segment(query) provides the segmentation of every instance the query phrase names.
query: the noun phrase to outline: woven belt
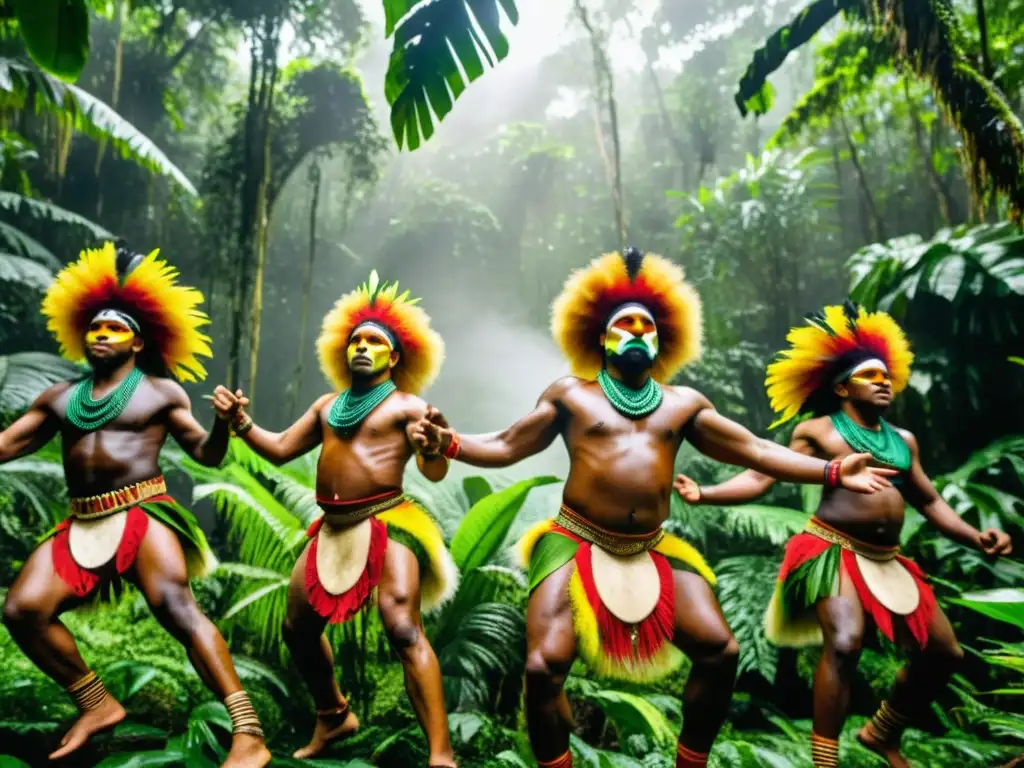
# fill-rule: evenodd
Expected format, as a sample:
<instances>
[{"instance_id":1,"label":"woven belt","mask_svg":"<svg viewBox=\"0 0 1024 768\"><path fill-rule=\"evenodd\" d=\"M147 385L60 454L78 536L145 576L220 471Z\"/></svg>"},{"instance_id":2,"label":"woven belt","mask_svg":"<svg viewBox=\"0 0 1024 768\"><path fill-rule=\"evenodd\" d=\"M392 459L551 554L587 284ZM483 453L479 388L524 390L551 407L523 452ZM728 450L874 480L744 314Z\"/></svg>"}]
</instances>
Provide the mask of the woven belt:
<instances>
[{"instance_id":1,"label":"woven belt","mask_svg":"<svg viewBox=\"0 0 1024 768\"><path fill-rule=\"evenodd\" d=\"M325 520L333 526L348 526L357 524L366 519L399 506L408 500L403 493L396 493L395 495L381 501L363 506L358 506L359 502L337 502L321 499L317 499L318 504L324 512Z\"/></svg>"},{"instance_id":2,"label":"woven belt","mask_svg":"<svg viewBox=\"0 0 1024 768\"><path fill-rule=\"evenodd\" d=\"M555 519L556 524L586 541L596 545L616 556L629 556L653 549L663 538L665 532L661 528L646 534L625 534L609 531L595 524L563 504Z\"/></svg>"},{"instance_id":3,"label":"woven belt","mask_svg":"<svg viewBox=\"0 0 1024 768\"><path fill-rule=\"evenodd\" d=\"M166 484L162 475L121 489L89 497L70 498L71 517L81 520L98 519L136 505L152 497L166 494Z\"/></svg>"},{"instance_id":4,"label":"woven belt","mask_svg":"<svg viewBox=\"0 0 1024 768\"><path fill-rule=\"evenodd\" d=\"M900 550L899 546L889 547L882 547L857 540L840 532L813 516L807 523L806 532L869 559L884 562L890 561L896 558Z\"/></svg>"}]
</instances>

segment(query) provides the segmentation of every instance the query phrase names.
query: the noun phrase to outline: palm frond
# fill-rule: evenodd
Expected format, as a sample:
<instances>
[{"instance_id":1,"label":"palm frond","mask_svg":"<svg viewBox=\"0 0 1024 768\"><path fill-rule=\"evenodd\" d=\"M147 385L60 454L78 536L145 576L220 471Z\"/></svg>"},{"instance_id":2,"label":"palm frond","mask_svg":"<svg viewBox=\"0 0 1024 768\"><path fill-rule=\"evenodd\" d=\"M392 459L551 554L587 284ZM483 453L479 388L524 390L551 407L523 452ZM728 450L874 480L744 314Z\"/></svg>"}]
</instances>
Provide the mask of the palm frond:
<instances>
[{"instance_id":1,"label":"palm frond","mask_svg":"<svg viewBox=\"0 0 1024 768\"><path fill-rule=\"evenodd\" d=\"M12 283L18 286L22 286L33 291L44 291L52 282L54 278L54 273L46 267L33 260L8 253L0 252L0 282Z\"/></svg>"},{"instance_id":2,"label":"palm frond","mask_svg":"<svg viewBox=\"0 0 1024 768\"><path fill-rule=\"evenodd\" d=\"M78 226L88 230L97 238L101 239L114 240L114 235L99 225L80 215L45 201L27 197L14 192L6 191L0 191L0 209L16 214L24 212L38 219L44 219L51 222Z\"/></svg>"},{"instance_id":3,"label":"palm frond","mask_svg":"<svg viewBox=\"0 0 1024 768\"><path fill-rule=\"evenodd\" d=\"M8 223L0 221L0 241L13 253L32 260L53 271L59 270L62 265L61 261L49 250L18 228Z\"/></svg>"},{"instance_id":4,"label":"palm frond","mask_svg":"<svg viewBox=\"0 0 1024 768\"><path fill-rule=\"evenodd\" d=\"M502 32L499 7L512 24L519 22L515 0L433 0L423 3L413 3L408 0L384 0L389 34L394 33L394 44L386 76L385 91L391 111L392 130L399 148L404 145L413 151L434 134L433 114L442 121L468 85L484 74L485 64L494 66L506 57L509 49L507 40ZM486 42L476 33L477 26L483 32Z\"/></svg>"},{"instance_id":5,"label":"palm frond","mask_svg":"<svg viewBox=\"0 0 1024 768\"><path fill-rule=\"evenodd\" d=\"M715 571L718 581L720 605L740 646L739 673L757 672L770 682L774 682L779 652L766 638L763 631L764 613L773 592L780 562L779 558L759 556L738 556L725 559L716 564Z\"/></svg>"},{"instance_id":6,"label":"palm frond","mask_svg":"<svg viewBox=\"0 0 1024 768\"><path fill-rule=\"evenodd\" d=\"M155 173L168 177L190 195L197 196L197 191L182 171L147 137L104 102L80 88L63 82L36 67L7 58L0 58L0 90L4 95L0 101L17 108L30 108L39 111L45 110L58 117L70 121L75 130L97 140L105 140L124 157Z\"/></svg>"},{"instance_id":7,"label":"palm frond","mask_svg":"<svg viewBox=\"0 0 1024 768\"><path fill-rule=\"evenodd\" d=\"M19 413L27 409L31 404L45 389L59 382L80 379L84 374L84 370L78 366L50 353L40 352L21 352L15 354L0 356L0 412L9 413Z\"/></svg>"}]
</instances>

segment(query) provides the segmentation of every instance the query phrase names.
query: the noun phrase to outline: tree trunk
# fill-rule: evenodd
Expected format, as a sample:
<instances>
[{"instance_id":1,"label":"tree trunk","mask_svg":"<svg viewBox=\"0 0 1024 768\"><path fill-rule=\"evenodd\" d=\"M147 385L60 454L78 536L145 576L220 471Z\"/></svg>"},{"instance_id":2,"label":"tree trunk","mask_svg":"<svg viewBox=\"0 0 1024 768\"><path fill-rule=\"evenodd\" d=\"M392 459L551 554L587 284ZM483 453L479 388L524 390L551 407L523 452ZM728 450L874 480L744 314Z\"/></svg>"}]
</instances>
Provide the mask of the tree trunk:
<instances>
[{"instance_id":1,"label":"tree trunk","mask_svg":"<svg viewBox=\"0 0 1024 768\"><path fill-rule=\"evenodd\" d=\"M317 220L322 181L321 167L318 159L313 159L309 174L311 194L309 221L309 234L308 257L303 289L296 368L291 383L289 414L292 421L298 418L299 397L301 393L307 332L317 245Z\"/></svg>"},{"instance_id":2,"label":"tree trunk","mask_svg":"<svg viewBox=\"0 0 1024 768\"><path fill-rule=\"evenodd\" d=\"M917 149L930 186L935 196L936 203L944 226L950 226L952 222L951 210L952 204L948 191L942 183L933 162L931 151L925 142L924 133L924 128L919 111L911 95L908 80L904 78L904 92L907 102L911 121L914 131L914 137Z\"/></svg>"},{"instance_id":3,"label":"tree trunk","mask_svg":"<svg viewBox=\"0 0 1024 768\"><path fill-rule=\"evenodd\" d=\"M981 57L982 71L985 77L991 81L994 79L994 69L990 55L988 39L987 21L984 3L984 0L975 0L976 12L976 16L980 37Z\"/></svg>"},{"instance_id":4,"label":"tree trunk","mask_svg":"<svg viewBox=\"0 0 1024 768\"><path fill-rule=\"evenodd\" d=\"M851 156L851 160L866 209L870 217L870 238L877 242L886 240L885 226L876 205L863 167L860 161L859 154L844 116L840 112L839 119L847 146Z\"/></svg>"}]
</instances>

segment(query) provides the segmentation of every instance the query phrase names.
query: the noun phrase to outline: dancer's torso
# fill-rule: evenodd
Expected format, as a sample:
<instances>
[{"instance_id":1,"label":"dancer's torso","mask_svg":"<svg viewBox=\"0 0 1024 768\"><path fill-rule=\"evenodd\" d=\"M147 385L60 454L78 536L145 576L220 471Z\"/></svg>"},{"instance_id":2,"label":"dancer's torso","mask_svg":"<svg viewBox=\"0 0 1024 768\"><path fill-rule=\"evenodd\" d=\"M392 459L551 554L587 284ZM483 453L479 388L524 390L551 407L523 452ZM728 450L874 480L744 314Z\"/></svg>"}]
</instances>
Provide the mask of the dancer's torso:
<instances>
[{"instance_id":1,"label":"dancer's torso","mask_svg":"<svg viewBox=\"0 0 1024 768\"><path fill-rule=\"evenodd\" d=\"M401 489L405 467L413 452L406 436L406 427L412 417L412 411L422 404L417 398L402 392L395 392L376 408L352 432L339 432L328 424L327 419L332 401L322 408L320 416L323 439L317 472L317 497L328 500L347 501L372 497L388 491Z\"/></svg>"},{"instance_id":2,"label":"dancer's torso","mask_svg":"<svg viewBox=\"0 0 1024 768\"><path fill-rule=\"evenodd\" d=\"M894 486L870 495L860 494L841 489L824 492L816 516L832 527L856 539L883 546L890 546L898 544L905 511L905 501L900 491ZM828 417L814 420L812 431L814 435L813 443L817 455L825 460L840 459L855 452L836 431ZM906 473L902 477L893 479L906 481Z\"/></svg>"},{"instance_id":3,"label":"dancer's torso","mask_svg":"<svg viewBox=\"0 0 1024 768\"><path fill-rule=\"evenodd\" d=\"M662 405L647 417L633 420L615 411L597 383L582 383L567 390L560 400L560 407L565 410L563 434L570 457L570 469L563 496L566 505L605 529L626 533L641 533L657 529L668 516L676 455L683 439L683 429L700 408L696 396L689 397L686 390L666 388Z\"/></svg>"},{"instance_id":4,"label":"dancer's torso","mask_svg":"<svg viewBox=\"0 0 1024 768\"><path fill-rule=\"evenodd\" d=\"M75 385L71 383L54 395L48 406L60 423L64 468L69 494L73 497L87 497L123 488L160 475L158 456L168 432L168 420L173 401L168 388L172 383L146 376L141 382L124 411L108 424L94 432L82 432L66 420L67 406ZM93 396L103 396L107 391L99 391Z\"/></svg>"}]
</instances>

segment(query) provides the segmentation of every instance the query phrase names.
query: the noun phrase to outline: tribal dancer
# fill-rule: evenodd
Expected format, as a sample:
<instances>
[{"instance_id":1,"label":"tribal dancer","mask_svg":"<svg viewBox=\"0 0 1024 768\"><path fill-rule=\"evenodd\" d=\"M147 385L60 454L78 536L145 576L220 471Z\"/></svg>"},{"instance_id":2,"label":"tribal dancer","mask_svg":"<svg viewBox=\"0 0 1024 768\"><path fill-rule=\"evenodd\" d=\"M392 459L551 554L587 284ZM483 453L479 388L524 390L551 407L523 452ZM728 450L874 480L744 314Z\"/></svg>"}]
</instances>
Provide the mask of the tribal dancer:
<instances>
[{"instance_id":1,"label":"tribal dancer","mask_svg":"<svg viewBox=\"0 0 1024 768\"><path fill-rule=\"evenodd\" d=\"M668 516L675 458L684 438L712 457L798 482L821 483L827 479L861 493L883 488L886 473L867 469L868 455L854 456L830 465L761 439L717 413L707 398L692 389L665 385L683 365L699 356L702 331L700 300L680 268L660 257L631 250L605 255L570 277L553 307L552 333L571 364L573 375L556 382L542 394L535 411L503 431L486 435L458 435L433 408L421 425L429 446L477 467L506 467L545 449L561 434L572 462L558 516L531 529L519 544L529 571L526 690L527 724L535 756L544 768L572 766L568 735L572 715L562 687L578 653L595 673L630 680L654 680L673 670L685 652L694 663L685 691L684 725L677 747L676 766L702 766L727 713L734 683L738 646L713 594L714 574L693 547L661 529Z\"/></svg>"},{"instance_id":2,"label":"tribal dancer","mask_svg":"<svg viewBox=\"0 0 1024 768\"><path fill-rule=\"evenodd\" d=\"M993 555L1009 554L1012 546L1006 533L992 529L980 532L965 522L942 499L921 467L918 443L911 433L893 427L882 417L893 399L908 384L912 355L903 332L887 313L870 313L848 302L808 317L809 324L789 332L790 348L768 367L766 385L773 410L782 415L773 427L804 413L815 417L796 425L789 447L798 452L837 461L857 451L869 452L879 463L899 469L892 488L869 497L853 495L840 487L827 491L806 530L789 541L765 624L766 634L776 644L796 647L825 643L814 682L814 728L811 747L815 766L838 766L838 741L847 713L852 683L869 619L891 642L898 638L912 654L910 664L900 673L891 696L857 735L861 742L897 768L909 766L898 750L901 736L909 722L925 713L964 655L919 566L898 553L906 500L951 539ZM702 489L682 474L677 480L678 491L690 503L733 505L753 500L768 491L775 478L749 470L722 484Z\"/></svg>"},{"instance_id":3,"label":"tribal dancer","mask_svg":"<svg viewBox=\"0 0 1024 768\"><path fill-rule=\"evenodd\" d=\"M44 299L42 310L65 356L74 361L88 360L90 376L50 387L0 437L0 461L9 461L35 451L60 434L71 512L31 555L8 592L3 611L4 623L25 654L73 697L82 713L50 758L61 758L82 746L92 735L123 720L125 712L83 660L72 636L58 618L62 612L80 606L123 577L139 589L158 621L183 645L205 684L224 702L233 721L233 741L224 766L264 767L270 759L258 718L233 668L226 643L214 624L199 610L188 581L209 572L217 563L193 515L167 494L157 457L169 433L196 462L217 467L228 448L230 410L221 410L210 434L194 418L187 394L170 376L193 382L206 376L198 355L210 356L209 339L198 329L209 321L198 308L203 295L176 282L177 271L154 253L136 256L109 243L98 250L88 250L59 274Z\"/></svg>"},{"instance_id":4,"label":"tribal dancer","mask_svg":"<svg viewBox=\"0 0 1024 768\"><path fill-rule=\"evenodd\" d=\"M298 759L319 755L331 741L352 735L360 725L335 680L332 650L323 632L327 624L347 621L367 604L375 587L385 633L401 659L411 702L428 741L430 766L454 766L439 664L421 626L421 607L428 611L454 593L458 575L438 528L424 510L402 493L404 468L416 449L409 438L411 426L424 416L428 405L416 395L426 389L436 376L444 357L443 340L430 326L427 314L393 284L380 283L374 271L368 283L341 298L325 319L317 347L323 372L339 392L320 397L298 421L279 434L257 427L242 410L234 429L258 454L277 464L286 463L322 444L317 473L317 501L324 513L308 530L309 542L293 569L283 636L318 708L312 741L294 754ZM434 483L446 477L449 463L444 457L417 455L417 467ZM216 397L246 405L248 400L219 386Z\"/></svg>"}]
</instances>

